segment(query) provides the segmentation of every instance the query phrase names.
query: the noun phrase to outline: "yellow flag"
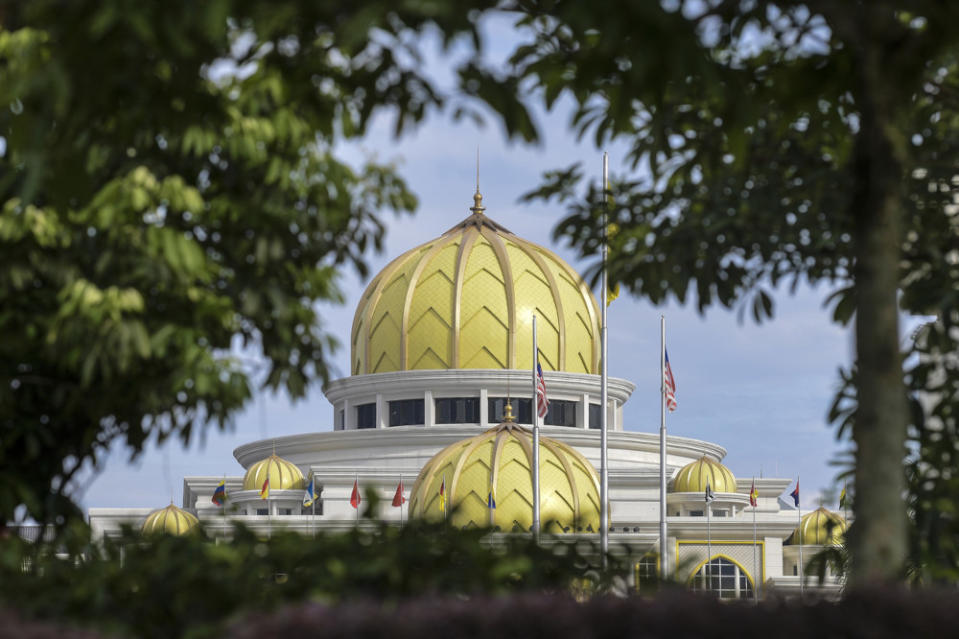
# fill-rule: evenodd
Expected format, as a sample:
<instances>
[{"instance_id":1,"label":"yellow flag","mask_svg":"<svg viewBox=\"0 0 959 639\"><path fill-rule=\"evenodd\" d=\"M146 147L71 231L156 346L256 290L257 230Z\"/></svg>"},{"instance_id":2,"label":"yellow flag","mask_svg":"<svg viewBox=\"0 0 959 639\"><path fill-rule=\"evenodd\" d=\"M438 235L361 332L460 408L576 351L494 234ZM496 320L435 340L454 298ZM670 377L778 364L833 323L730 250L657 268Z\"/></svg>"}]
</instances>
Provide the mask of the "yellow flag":
<instances>
[{"instance_id":1,"label":"yellow flag","mask_svg":"<svg viewBox=\"0 0 959 639\"><path fill-rule=\"evenodd\" d=\"M607 294L607 306L617 299L620 293L620 284L617 282L614 286L608 289Z\"/></svg>"}]
</instances>

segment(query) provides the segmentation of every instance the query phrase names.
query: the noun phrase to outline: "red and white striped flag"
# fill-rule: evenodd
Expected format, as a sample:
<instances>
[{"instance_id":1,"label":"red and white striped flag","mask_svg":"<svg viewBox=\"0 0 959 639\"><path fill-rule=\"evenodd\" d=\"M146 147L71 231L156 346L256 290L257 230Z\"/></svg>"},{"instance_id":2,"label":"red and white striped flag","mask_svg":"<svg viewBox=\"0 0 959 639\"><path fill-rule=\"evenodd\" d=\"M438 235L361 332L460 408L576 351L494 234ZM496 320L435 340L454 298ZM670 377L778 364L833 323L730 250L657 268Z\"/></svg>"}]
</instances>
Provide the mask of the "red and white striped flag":
<instances>
[{"instance_id":1,"label":"red and white striped flag","mask_svg":"<svg viewBox=\"0 0 959 639\"><path fill-rule=\"evenodd\" d=\"M664 381L664 389L666 405L670 412L676 411L677 403L675 396L676 390L676 386L668 356L668 351L664 351L665 358Z\"/></svg>"},{"instance_id":2,"label":"red and white striped flag","mask_svg":"<svg viewBox=\"0 0 959 639\"><path fill-rule=\"evenodd\" d=\"M536 367L537 371L536 396L537 406L537 414L540 418L544 418L547 415L548 411L549 402L546 395L546 388L541 366L538 362Z\"/></svg>"}]
</instances>

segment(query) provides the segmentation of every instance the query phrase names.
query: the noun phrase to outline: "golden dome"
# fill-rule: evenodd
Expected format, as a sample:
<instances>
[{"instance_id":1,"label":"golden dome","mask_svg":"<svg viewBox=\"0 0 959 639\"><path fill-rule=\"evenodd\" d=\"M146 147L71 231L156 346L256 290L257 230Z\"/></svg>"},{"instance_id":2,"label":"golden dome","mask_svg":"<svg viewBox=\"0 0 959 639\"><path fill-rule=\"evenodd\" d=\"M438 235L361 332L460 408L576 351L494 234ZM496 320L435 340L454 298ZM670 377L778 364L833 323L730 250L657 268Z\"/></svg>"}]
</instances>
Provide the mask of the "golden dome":
<instances>
[{"instance_id":1,"label":"golden dome","mask_svg":"<svg viewBox=\"0 0 959 639\"><path fill-rule=\"evenodd\" d=\"M802 517L797 528L785 543L789 545L798 544L800 539L799 531L802 530L802 545L838 545L842 543L846 527L845 521L837 514L821 507L816 510Z\"/></svg>"},{"instance_id":2,"label":"golden dome","mask_svg":"<svg viewBox=\"0 0 959 639\"><path fill-rule=\"evenodd\" d=\"M673 492L704 492L708 483L713 492L733 493L737 491L737 485L736 480L732 472L722 464L709 459L705 455L699 459L686 465L677 472L673 487Z\"/></svg>"},{"instance_id":3,"label":"golden dome","mask_svg":"<svg viewBox=\"0 0 959 639\"><path fill-rule=\"evenodd\" d=\"M370 283L357 306L351 334L351 371L353 375L417 369L528 369L532 367L532 315L537 315L538 343L543 369L596 374L599 366L599 312L594 296L576 271L550 250L522 239L487 217L478 192L471 215L436 239L412 249L391 262Z\"/></svg>"},{"instance_id":4,"label":"golden dome","mask_svg":"<svg viewBox=\"0 0 959 639\"><path fill-rule=\"evenodd\" d=\"M141 527L141 534L157 534L164 533L178 536L185 534L198 525L198 518L191 513L176 506L172 502L169 506L154 511L149 514Z\"/></svg>"},{"instance_id":5,"label":"golden dome","mask_svg":"<svg viewBox=\"0 0 959 639\"><path fill-rule=\"evenodd\" d=\"M461 441L442 449L423 467L412 488L409 515L436 521L444 518L444 507L439 492L444 480L451 525L458 527L496 527L508 533L515 530L528 531L532 525L532 435L529 430L510 422L505 422L481 434ZM540 461L541 513L542 530L550 532L600 530L599 482L595 469L578 451L559 441L541 436ZM496 509L487 507L492 485Z\"/></svg>"},{"instance_id":6,"label":"golden dome","mask_svg":"<svg viewBox=\"0 0 959 639\"><path fill-rule=\"evenodd\" d=\"M268 475L270 477L270 490L295 489L305 489L305 479L299 468L294 464L276 455L272 455L251 465L244 476L243 485L243 490L260 490Z\"/></svg>"}]
</instances>

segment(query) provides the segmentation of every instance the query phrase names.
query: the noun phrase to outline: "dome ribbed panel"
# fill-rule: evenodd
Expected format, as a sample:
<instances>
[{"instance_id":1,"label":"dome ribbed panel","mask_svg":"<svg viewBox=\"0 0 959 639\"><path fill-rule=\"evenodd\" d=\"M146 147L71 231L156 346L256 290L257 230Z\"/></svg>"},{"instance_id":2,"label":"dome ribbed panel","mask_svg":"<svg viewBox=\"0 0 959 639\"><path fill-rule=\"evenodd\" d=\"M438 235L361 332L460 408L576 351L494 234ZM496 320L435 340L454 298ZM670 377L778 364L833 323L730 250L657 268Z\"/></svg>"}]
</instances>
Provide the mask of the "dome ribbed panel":
<instances>
[{"instance_id":1,"label":"dome ribbed panel","mask_svg":"<svg viewBox=\"0 0 959 639\"><path fill-rule=\"evenodd\" d=\"M401 361L402 350L401 343L404 331L403 322L403 312L408 288L411 283L411 278L420 257L429 247L423 248L409 256L388 275L370 314L368 373L381 373L402 370Z\"/></svg>"},{"instance_id":2,"label":"dome ribbed panel","mask_svg":"<svg viewBox=\"0 0 959 639\"><path fill-rule=\"evenodd\" d=\"M142 534L157 534L164 533L178 536L185 534L194 528L198 523L198 518L189 512L171 504L165 508L154 511L148 515L141 528Z\"/></svg>"},{"instance_id":3,"label":"dome ribbed panel","mask_svg":"<svg viewBox=\"0 0 959 639\"><path fill-rule=\"evenodd\" d=\"M264 482L269 477L271 490L288 489L305 489L305 479L299 468L294 464L275 455L272 455L268 458L252 464L244 476L243 490L261 490Z\"/></svg>"},{"instance_id":4,"label":"dome ribbed panel","mask_svg":"<svg viewBox=\"0 0 959 639\"><path fill-rule=\"evenodd\" d=\"M800 530L802 530L801 543L805 545L840 545L843 541L846 525L843 519L837 514L822 507L806 515L801 519L800 524L787 541L788 545L800 544Z\"/></svg>"},{"instance_id":5,"label":"dome ribbed panel","mask_svg":"<svg viewBox=\"0 0 959 639\"><path fill-rule=\"evenodd\" d=\"M532 524L532 472L531 467L532 435L524 429L501 426L482 434L459 442L439 452L425 465L413 486L410 502L410 515L438 521L445 515L438 492L445 478L449 498L450 524L459 527L488 527L491 522L502 531L529 530ZM598 477L589 462L570 447L548 438L541 438L541 520L544 531L559 532L590 529L598 531L599 521ZM492 511L486 506L491 484L495 485L496 508Z\"/></svg>"},{"instance_id":6,"label":"dome ribbed panel","mask_svg":"<svg viewBox=\"0 0 959 639\"><path fill-rule=\"evenodd\" d=\"M351 335L351 373L356 375L401 370L462 368L485 369L525 369L532 366L532 315L537 315L539 347L543 369L595 374L599 364L599 316L592 294L573 269L549 250L522 240L481 214L472 215L436 240L412 249L389 264L368 286L357 308Z\"/></svg>"},{"instance_id":7,"label":"dome ribbed panel","mask_svg":"<svg viewBox=\"0 0 959 639\"><path fill-rule=\"evenodd\" d=\"M443 247L427 262L416 283L410 303L407 330L407 369L445 369L451 367L452 356L451 347L453 336L453 305L456 271L456 258L460 242L450 242Z\"/></svg>"},{"instance_id":8,"label":"dome ribbed panel","mask_svg":"<svg viewBox=\"0 0 959 639\"><path fill-rule=\"evenodd\" d=\"M705 492L708 483L714 493L722 492L731 493L738 491L735 477L729 469L722 464L703 457L679 469L675 479L673 487L673 492Z\"/></svg>"},{"instance_id":9,"label":"dome ribbed panel","mask_svg":"<svg viewBox=\"0 0 959 639\"><path fill-rule=\"evenodd\" d=\"M598 325L595 307L591 308L592 295L581 282L578 275L572 272L561 262L554 255L540 251L552 273L565 315L565 334L566 340L565 361L561 370L578 373L597 373L598 359L596 345L598 341Z\"/></svg>"},{"instance_id":10,"label":"dome ribbed panel","mask_svg":"<svg viewBox=\"0 0 959 639\"><path fill-rule=\"evenodd\" d=\"M507 301L506 285L498 258L487 240L479 237L474 244L466 262L462 292L460 301L461 309L459 335L459 368L474 369L502 369L508 367L509 319L509 309Z\"/></svg>"},{"instance_id":11,"label":"dome ribbed panel","mask_svg":"<svg viewBox=\"0 0 959 639\"><path fill-rule=\"evenodd\" d=\"M558 312L547 274L543 270L526 252L536 249L521 246L513 242L506 242L506 249L511 263L516 289L523 292L517 298L517 333L515 339L516 354L514 368L525 369L532 367L532 315L537 315L538 348L542 357L541 363L545 370L558 370L560 338Z\"/></svg>"}]
</instances>

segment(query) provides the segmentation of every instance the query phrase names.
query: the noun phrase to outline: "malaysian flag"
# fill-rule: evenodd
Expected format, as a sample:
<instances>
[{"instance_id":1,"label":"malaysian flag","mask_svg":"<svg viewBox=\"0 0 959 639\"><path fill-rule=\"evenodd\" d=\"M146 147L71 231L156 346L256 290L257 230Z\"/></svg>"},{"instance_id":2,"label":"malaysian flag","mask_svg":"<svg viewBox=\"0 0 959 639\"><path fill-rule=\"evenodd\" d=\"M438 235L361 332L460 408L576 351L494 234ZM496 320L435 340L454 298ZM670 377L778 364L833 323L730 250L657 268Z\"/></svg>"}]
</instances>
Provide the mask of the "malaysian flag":
<instances>
[{"instance_id":1,"label":"malaysian flag","mask_svg":"<svg viewBox=\"0 0 959 639\"><path fill-rule=\"evenodd\" d=\"M544 418L547 415L548 411L549 402L546 395L546 387L541 366L538 362L536 367L537 375L536 392L537 414L540 418Z\"/></svg>"},{"instance_id":2,"label":"malaysian flag","mask_svg":"<svg viewBox=\"0 0 959 639\"><path fill-rule=\"evenodd\" d=\"M668 410L671 412L675 411L677 404L675 396L676 390L676 384L672 373L667 351L664 350L665 359L664 380L664 385L665 399Z\"/></svg>"}]
</instances>

